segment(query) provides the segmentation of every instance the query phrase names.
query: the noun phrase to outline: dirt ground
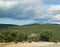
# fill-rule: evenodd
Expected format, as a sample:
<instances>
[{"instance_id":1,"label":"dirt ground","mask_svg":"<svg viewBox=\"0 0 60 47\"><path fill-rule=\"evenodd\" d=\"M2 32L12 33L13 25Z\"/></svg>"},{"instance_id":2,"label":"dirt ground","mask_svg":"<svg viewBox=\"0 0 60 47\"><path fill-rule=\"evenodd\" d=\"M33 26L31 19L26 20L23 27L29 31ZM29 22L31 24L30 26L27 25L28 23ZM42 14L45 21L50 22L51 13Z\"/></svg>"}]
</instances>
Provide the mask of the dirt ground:
<instances>
[{"instance_id":1,"label":"dirt ground","mask_svg":"<svg viewBox=\"0 0 60 47\"><path fill-rule=\"evenodd\" d=\"M26 42L25 43L21 43L15 44L15 43L5 46L6 47L46 47L44 46L48 47L46 46L51 47L49 46L55 47L52 45L58 45L52 42L34 42L30 43ZM59 45L60 45L60 43L58 43ZM59 47L60 47L60 46L59 46Z\"/></svg>"}]
</instances>

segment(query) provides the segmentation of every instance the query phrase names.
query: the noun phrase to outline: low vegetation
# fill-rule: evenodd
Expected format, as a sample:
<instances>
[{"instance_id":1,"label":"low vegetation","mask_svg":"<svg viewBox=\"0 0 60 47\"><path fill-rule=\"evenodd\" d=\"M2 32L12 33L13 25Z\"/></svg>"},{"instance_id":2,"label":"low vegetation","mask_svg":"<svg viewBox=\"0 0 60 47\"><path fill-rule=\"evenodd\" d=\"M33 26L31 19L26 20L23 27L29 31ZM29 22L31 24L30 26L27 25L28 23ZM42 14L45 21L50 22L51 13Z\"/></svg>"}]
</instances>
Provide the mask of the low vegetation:
<instances>
[{"instance_id":1,"label":"low vegetation","mask_svg":"<svg viewBox=\"0 0 60 47\"><path fill-rule=\"evenodd\" d=\"M60 41L60 25L48 24L39 24L41 25L37 24L39 25L30 25L26 26L28 25L24 26L11 26L7 28L1 28L0 31L0 42L12 42L12 41L16 42L20 41L18 42L30 41L28 42L35 41L52 41L57 42L55 41Z\"/></svg>"}]
</instances>

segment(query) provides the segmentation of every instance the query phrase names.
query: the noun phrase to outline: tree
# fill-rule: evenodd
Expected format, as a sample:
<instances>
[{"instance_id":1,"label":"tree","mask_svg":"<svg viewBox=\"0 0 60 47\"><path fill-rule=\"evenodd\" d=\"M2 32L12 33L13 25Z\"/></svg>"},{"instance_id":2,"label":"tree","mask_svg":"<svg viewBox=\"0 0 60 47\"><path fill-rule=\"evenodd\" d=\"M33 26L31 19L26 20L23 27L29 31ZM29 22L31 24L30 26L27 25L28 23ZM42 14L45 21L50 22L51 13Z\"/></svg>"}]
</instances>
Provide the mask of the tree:
<instances>
[{"instance_id":1,"label":"tree","mask_svg":"<svg viewBox=\"0 0 60 47\"><path fill-rule=\"evenodd\" d=\"M53 36L53 32L51 31L45 30L47 31L42 31L40 35L40 40L43 41L51 41Z\"/></svg>"}]
</instances>

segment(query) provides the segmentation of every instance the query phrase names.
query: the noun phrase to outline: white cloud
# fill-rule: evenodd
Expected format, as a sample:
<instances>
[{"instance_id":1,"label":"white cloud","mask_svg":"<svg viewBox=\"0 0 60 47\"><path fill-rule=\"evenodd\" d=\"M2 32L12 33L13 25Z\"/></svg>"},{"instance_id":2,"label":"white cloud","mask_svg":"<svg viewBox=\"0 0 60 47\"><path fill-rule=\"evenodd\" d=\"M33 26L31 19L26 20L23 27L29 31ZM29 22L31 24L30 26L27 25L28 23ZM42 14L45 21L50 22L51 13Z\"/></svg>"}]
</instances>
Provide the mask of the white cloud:
<instances>
[{"instance_id":1,"label":"white cloud","mask_svg":"<svg viewBox=\"0 0 60 47\"><path fill-rule=\"evenodd\" d=\"M52 24L60 24L60 22L52 22Z\"/></svg>"},{"instance_id":2,"label":"white cloud","mask_svg":"<svg viewBox=\"0 0 60 47\"><path fill-rule=\"evenodd\" d=\"M47 11L51 18L49 19L58 20L59 22L60 18L60 5L49 5L48 9L47 10Z\"/></svg>"},{"instance_id":3,"label":"white cloud","mask_svg":"<svg viewBox=\"0 0 60 47\"><path fill-rule=\"evenodd\" d=\"M4 8L6 8L4 9L9 8L15 5L16 3L17 5L17 1L0 1L0 7Z\"/></svg>"},{"instance_id":4,"label":"white cloud","mask_svg":"<svg viewBox=\"0 0 60 47\"><path fill-rule=\"evenodd\" d=\"M60 10L60 5L51 5L50 7L49 5L48 11L55 11Z\"/></svg>"},{"instance_id":5,"label":"white cloud","mask_svg":"<svg viewBox=\"0 0 60 47\"><path fill-rule=\"evenodd\" d=\"M56 14L58 15L52 16L54 20L60 20L60 14Z\"/></svg>"}]
</instances>

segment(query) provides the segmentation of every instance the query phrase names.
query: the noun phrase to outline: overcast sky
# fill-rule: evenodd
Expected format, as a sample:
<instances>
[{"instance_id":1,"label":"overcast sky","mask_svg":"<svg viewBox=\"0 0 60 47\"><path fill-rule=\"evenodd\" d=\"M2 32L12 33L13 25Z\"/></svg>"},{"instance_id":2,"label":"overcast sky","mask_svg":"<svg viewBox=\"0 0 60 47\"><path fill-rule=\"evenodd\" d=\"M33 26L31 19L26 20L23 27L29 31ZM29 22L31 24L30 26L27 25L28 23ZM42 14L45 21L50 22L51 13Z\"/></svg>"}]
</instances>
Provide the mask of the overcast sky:
<instances>
[{"instance_id":1,"label":"overcast sky","mask_svg":"<svg viewBox=\"0 0 60 47\"><path fill-rule=\"evenodd\" d=\"M51 1L47 0L0 0L0 23L3 24L13 24L22 25L36 23L55 23L60 24L60 0L49 0Z\"/></svg>"}]
</instances>

